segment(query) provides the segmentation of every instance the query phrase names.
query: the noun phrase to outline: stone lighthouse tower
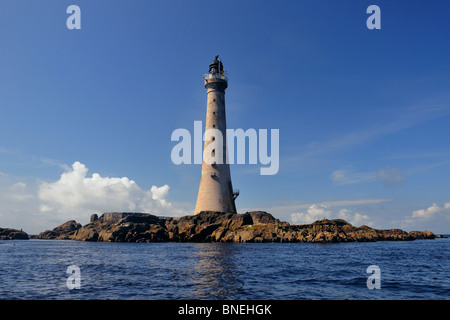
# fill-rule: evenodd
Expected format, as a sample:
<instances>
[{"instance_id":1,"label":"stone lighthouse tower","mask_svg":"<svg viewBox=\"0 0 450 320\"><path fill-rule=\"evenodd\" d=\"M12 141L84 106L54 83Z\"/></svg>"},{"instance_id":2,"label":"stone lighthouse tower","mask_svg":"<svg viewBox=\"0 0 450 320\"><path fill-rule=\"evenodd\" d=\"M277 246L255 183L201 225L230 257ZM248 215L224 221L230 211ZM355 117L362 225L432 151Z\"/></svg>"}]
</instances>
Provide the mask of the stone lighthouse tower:
<instances>
[{"instance_id":1,"label":"stone lighthouse tower","mask_svg":"<svg viewBox=\"0 0 450 320\"><path fill-rule=\"evenodd\" d=\"M226 122L225 99L225 90L228 86L228 81L223 69L223 65L217 55L209 67L209 73L204 76L204 85L207 90L207 108L205 129L205 140L200 185L195 210L195 214L205 211L212 211L236 213L235 199L239 195L239 191L233 191L231 180L230 169L227 159ZM205 159L209 155L220 158L216 161L209 163ZM210 132L216 132L217 137L213 136L209 137L206 133L209 129ZM222 146L221 150L216 150L209 145L212 144ZM222 140L222 144L217 144L216 138Z\"/></svg>"}]
</instances>

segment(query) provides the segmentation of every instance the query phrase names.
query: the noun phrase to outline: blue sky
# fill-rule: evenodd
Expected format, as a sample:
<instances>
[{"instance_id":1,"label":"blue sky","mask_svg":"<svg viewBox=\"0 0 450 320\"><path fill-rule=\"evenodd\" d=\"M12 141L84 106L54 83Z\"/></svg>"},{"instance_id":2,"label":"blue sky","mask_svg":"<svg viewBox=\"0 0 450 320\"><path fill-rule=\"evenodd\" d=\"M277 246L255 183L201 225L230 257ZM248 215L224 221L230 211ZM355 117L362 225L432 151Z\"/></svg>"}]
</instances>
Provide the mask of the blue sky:
<instances>
[{"instance_id":1,"label":"blue sky","mask_svg":"<svg viewBox=\"0 0 450 320\"><path fill-rule=\"evenodd\" d=\"M201 77L216 54L220 54L229 78L229 87L226 92L227 122L229 128L280 129L280 171L274 176L259 176L259 165L235 165L231 168L233 184L241 193L236 203L239 213L257 209L268 211L281 220L298 223L324 218L344 218L356 225L367 224L378 228L429 229L438 233L450 233L450 76L450 3L443 0L421 1L229 1L216 3L209 1L59 1L3 0L0 5L0 226L20 228L34 234L72 219L86 223L93 212L140 210L162 215L190 215L194 209L201 169L200 165L173 165L170 155L175 143L169 139L176 128L192 129L195 120L205 121L206 94ZM373 3L381 7L381 30L368 30L366 8ZM66 9L71 3L81 7L81 30L68 30Z\"/></svg>"}]
</instances>

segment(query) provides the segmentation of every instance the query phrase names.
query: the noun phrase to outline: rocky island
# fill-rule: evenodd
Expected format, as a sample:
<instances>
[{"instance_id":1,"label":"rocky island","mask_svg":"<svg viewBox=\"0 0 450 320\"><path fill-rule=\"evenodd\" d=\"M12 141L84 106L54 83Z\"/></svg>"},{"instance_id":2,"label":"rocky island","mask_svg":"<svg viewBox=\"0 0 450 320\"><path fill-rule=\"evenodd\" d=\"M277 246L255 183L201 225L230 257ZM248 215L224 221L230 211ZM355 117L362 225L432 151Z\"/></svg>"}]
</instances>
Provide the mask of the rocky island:
<instances>
[{"instance_id":1,"label":"rocky island","mask_svg":"<svg viewBox=\"0 0 450 320\"><path fill-rule=\"evenodd\" d=\"M34 237L40 239L62 239L84 241L126 242L272 242L309 242L318 243L341 242L394 241L409 241L419 239L432 239L436 237L431 231L416 231L408 232L398 229L379 230L366 226L355 227L346 221L341 219L330 220L326 219L320 220L311 224L297 225L292 225L274 218L269 212L255 211L241 214L216 212L202 212L196 215L191 215L180 217L159 217L151 214L143 213L109 212L103 214L99 217L95 214L91 216L91 221L84 226L72 220L61 225L52 230L47 230Z\"/></svg>"},{"instance_id":2,"label":"rocky island","mask_svg":"<svg viewBox=\"0 0 450 320\"><path fill-rule=\"evenodd\" d=\"M29 239L29 238L28 234L21 230L19 230L8 228L0 228L0 240L25 240Z\"/></svg>"}]
</instances>

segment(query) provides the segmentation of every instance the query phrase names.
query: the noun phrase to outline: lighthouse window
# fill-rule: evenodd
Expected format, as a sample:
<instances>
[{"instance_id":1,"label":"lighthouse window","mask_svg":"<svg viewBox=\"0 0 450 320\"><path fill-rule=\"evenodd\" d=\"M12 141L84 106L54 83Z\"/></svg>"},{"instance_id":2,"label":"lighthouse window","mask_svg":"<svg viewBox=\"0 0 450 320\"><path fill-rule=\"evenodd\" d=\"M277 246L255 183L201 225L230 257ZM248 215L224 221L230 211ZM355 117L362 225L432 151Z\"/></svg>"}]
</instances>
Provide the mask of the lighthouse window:
<instances>
[{"instance_id":1,"label":"lighthouse window","mask_svg":"<svg viewBox=\"0 0 450 320\"><path fill-rule=\"evenodd\" d=\"M213 128L215 128L215 126L217 125L213 124Z\"/></svg>"},{"instance_id":2,"label":"lighthouse window","mask_svg":"<svg viewBox=\"0 0 450 320\"><path fill-rule=\"evenodd\" d=\"M212 137L212 141L215 141L215 137Z\"/></svg>"},{"instance_id":3,"label":"lighthouse window","mask_svg":"<svg viewBox=\"0 0 450 320\"><path fill-rule=\"evenodd\" d=\"M217 114L215 113L217 112L213 112L213 115Z\"/></svg>"},{"instance_id":4,"label":"lighthouse window","mask_svg":"<svg viewBox=\"0 0 450 320\"><path fill-rule=\"evenodd\" d=\"M213 102L217 101L215 100L217 99L213 99Z\"/></svg>"}]
</instances>

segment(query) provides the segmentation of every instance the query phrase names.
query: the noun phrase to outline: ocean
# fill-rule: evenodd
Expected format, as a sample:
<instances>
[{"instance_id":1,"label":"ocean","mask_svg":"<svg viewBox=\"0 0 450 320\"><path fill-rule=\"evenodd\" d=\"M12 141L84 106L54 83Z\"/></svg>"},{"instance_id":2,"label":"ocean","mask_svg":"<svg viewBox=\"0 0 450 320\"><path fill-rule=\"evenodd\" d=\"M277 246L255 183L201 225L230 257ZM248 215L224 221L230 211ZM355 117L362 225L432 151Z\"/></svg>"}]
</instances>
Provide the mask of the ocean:
<instances>
[{"instance_id":1,"label":"ocean","mask_svg":"<svg viewBox=\"0 0 450 320\"><path fill-rule=\"evenodd\" d=\"M239 244L203 243L121 243L83 242L59 240L24 240L0 241L0 299L51 300L129 300L227 299L232 300L324 300L370 300L374 299L389 300L448 300L450 296L450 239L437 239L406 242L336 243L328 244L306 243L253 243ZM367 279L375 275L366 271L369 266L378 266L377 279ZM368 289L371 284L378 283L379 288ZM74 274L66 271L70 270L77 269Z\"/></svg>"}]
</instances>

